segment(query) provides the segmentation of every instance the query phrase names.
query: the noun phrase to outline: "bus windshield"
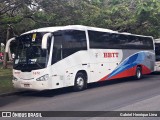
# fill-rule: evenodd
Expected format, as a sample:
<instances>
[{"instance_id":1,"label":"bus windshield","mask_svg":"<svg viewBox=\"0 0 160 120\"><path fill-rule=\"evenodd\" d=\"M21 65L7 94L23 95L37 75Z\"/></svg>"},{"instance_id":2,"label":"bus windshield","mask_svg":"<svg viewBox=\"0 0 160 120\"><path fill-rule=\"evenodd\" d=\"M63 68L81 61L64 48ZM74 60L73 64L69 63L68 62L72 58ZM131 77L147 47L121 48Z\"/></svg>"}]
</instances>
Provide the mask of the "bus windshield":
<instances>
[{"instance_id":1,"label":"bus windshield","mask_svg":"<svg viewBox=\"0 0 160 120\"><path fill-rule=\"evenodd\" d=\"M26 34L21 36L16 39L16 44L17 44L13 68L17 70L25 71L29 71L38 69L42 69L46 67L48 59L49 52L49 48L48 50L44 50L41 48L42 38L44 34L45 33L32 33L30 34Z\"/></svg>"},{"instance_id":2,"label":"bus windshield","mask_svg":"<svg viewBox=\"0 0 160 120\"><path fill-rule=\"evenodd\" d=\"M160 43L155 43L155 49L156 57L156 61L160 61Z\"/></svg>"}]
</instances>

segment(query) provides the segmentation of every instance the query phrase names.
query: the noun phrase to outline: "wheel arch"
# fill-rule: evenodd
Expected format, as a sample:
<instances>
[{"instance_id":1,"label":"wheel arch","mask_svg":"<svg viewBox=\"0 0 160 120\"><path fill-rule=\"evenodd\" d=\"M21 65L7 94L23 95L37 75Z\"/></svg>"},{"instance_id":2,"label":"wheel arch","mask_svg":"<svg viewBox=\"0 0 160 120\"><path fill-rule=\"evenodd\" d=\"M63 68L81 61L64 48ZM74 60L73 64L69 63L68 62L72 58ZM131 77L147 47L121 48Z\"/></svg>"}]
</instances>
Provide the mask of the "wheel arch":
<instances>
[{"instance_id":1,"label":"wheel arch","mask_svg":"<svg viewBox=\"0 0 160 120\"><path fill-rule=\"evenodd\" d=\"M143 75L143 66L139 64L138 64L135 70L138 68L140 68Z\"/></svg>"},{"instance_id":2,"label":"wheel arch","mask_svg":"<svg viewBox=\"0 0 160 120\"><path fill-rule=\"evenodd\" d=\"M140 65L137 65L137 67L140 67L142 71L142 65L138 64Z\"/></svg>"},{"instance_id":3,"label":"wheel arch","mask_svg":"<svg viewBox=\"0 0 160 120\"><path fill-rule=\"evenodd\" d=\"M76 75L79 73L83 73L81 74L85 75L87 81L85 82L88 82L88 75L86 70L80 70L78 71L77 71Z\"/></svg>"}]
</instances>

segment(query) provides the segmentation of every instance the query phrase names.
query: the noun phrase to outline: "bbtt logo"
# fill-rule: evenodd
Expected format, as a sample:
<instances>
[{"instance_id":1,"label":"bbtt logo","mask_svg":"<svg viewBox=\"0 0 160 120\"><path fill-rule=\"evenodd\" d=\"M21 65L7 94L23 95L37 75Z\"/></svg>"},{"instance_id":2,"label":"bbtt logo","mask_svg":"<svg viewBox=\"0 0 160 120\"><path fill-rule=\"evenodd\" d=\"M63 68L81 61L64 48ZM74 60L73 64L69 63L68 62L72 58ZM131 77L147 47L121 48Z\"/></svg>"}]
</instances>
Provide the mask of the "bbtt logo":
<instances>
[{"instance_id":1,"label":"bbtt logo","mask_svg":"<svg viewBox=\"0 0 160 120\"><path fill-rule=\"evenodd\" d=\"M118 52L108 52L104 53L104 58L118 58L119 54Z\"/></svg>"}]
</instances>

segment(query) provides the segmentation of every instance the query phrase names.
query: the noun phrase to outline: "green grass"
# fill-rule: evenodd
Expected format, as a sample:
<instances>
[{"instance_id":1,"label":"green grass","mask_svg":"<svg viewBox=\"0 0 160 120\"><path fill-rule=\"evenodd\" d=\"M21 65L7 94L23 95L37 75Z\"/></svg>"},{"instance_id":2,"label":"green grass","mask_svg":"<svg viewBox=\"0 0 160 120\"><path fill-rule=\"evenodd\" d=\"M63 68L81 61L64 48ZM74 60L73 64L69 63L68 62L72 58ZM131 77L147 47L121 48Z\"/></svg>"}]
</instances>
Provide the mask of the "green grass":
<instances>
[{"instance_id":1,"label":"green grass","mask_svg":"<svg viewBox=\"0 0 160 120\"><path fill-rule=\"evenodd\" d=\"M14 91L14 89L12 83L12 69L10 68L6 69L2 69L2 63L0 63L0 95L1 93L5 93L9 92Z\"/></svg>"}]
</instances>

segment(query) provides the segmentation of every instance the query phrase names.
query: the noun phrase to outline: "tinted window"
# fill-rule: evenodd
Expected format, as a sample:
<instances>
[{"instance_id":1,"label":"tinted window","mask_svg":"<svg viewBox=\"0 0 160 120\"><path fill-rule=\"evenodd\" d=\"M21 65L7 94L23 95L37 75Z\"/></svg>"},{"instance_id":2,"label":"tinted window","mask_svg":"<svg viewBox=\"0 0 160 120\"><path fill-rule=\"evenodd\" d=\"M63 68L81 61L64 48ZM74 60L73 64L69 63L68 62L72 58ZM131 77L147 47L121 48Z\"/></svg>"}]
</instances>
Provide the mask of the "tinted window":
<instances>
[{"instance_id":1,"label":"tinted window","mask_svg":"<svg viewBox=\"0 0 160 120\"><path fill-rule=\"evenodd\" d=\"M112 44L110 46L111 49L127 49L128 39L129 38L125 35L113 34L112 33L111 40L111 41L114 41L114 43L112 42Z\"/></svg>"},{"instance_id":2,"label":"tinted window","mask_svg":"<svg viewBox=\"0 0 160 120\"><path fill-rule=\"evenodd\" d=\"M62 45L63 37L61 31L59 32L55 32L54 35L54 40L53 49L52 60L52 64L56 63L57 62L62 59Z\"/></svg>"},{"instance_id":3,"label":"tinted window","mask_svg":"<svg viewBox=\"0 0 160 120\"><path fill-rule=\"evenodd\" d=\"M87 50L87 45L85 31L71 30L67 30L63 32L63 40L64 38L63 43L63 58L64 58L78 51L83 50Z\"/></svg>"},{"instance_id":4,"label":"tinted window","mask_svg":"<svg viewBox=\"0 0 160 120\"><path fill-rule=\"evenodd\" d=\"M101 32L93 31L88 31L90 42L90 48L94 48L107 49L153 49L153 43L152 38L146 37L141 37L129 35L118 34L114 33Z\"/></svg>"},{"instance_id":5,"label":"tinted window","mask_svg":"<svg viewBox=\"0 0 160 120\"><path fill-rule=\"evenodd\" d=\"M147 37L132 36L128 36L128 42L127 47L133 49L153 49L154 47L153 46L153 42L151 38Z\"/></svg>"},{"instance_id":6,"label":"tinted window","mask_svg":"<svg viewBox=\"0 0 160 120\"><path fill-rule=\"evenodd\" d=\"M155 43L155 49L156 57L156 61L160 61L160 43Z\"/></svg>"},{"instance_id":7,"label":"tinted window","mask_svg":"<svg viewBox=\"0 0 160 120\"><path fill-rule=\"evenodd\" d=\"M109 48L108 44L110 44L115 41L111 41L111 34L109 33L102 32L92 31L88 31L90 42L90 47L93 48L103 48L101 49L105 48L103 49L107 48L105 49Z\"/></svg>"}]
</instances>

